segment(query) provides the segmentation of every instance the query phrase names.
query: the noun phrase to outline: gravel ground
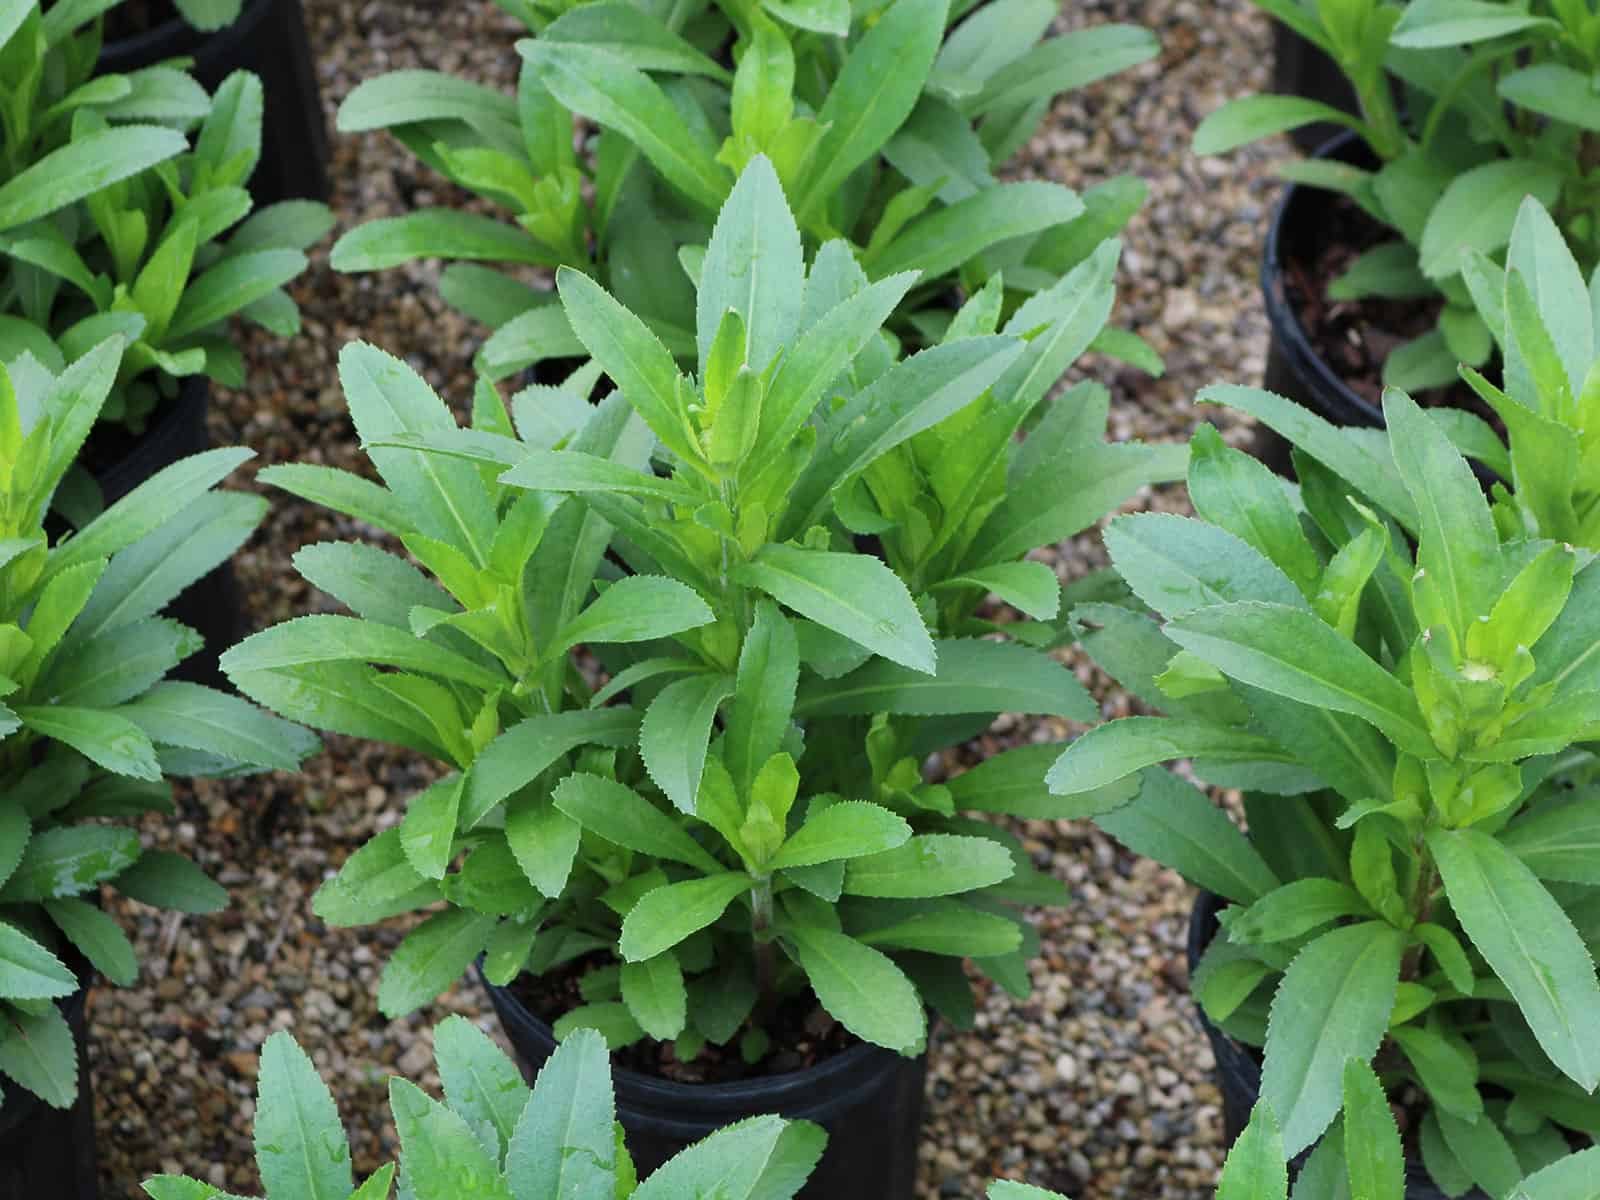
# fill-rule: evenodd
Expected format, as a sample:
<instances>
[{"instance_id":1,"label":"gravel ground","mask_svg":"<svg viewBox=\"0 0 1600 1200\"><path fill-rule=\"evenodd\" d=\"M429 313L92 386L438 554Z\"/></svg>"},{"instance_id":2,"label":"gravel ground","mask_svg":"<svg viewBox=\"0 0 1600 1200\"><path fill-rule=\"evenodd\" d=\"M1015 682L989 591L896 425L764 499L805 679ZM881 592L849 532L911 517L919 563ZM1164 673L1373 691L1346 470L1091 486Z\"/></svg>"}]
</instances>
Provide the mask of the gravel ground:
<instances>
[{"instance_id":1,"label":"gravel ground","mask_svg":"<svg viewBox=\"0 0 1600 1200\"><path fill-rule=\"evenodd\" d=\"M396 1070L433 1087L429 1028L450 1011L493 1025L484 996L466 983L413 1018L387 1023L374 1008L378 969L405 929L401 921L357 932L326 929L309 914L309 896L328 871L373 833L395 822L430 768L390 749L333 737L303 774L180 788L180 819L150 822L146 842L188 851L232 891L234 907L212 918L169 916L120 900L115 912L135 934L144 970L137 987L93 993L91 1046L104 1196L121 1200L154 1172L184 1170L240 1194L257 1187L248 1139L259 1047L273 1029L292 1029L336 1092L362 1172L394 1155L384 1082ZM1075 904L1036 915L1044 944L1028 1002L985 992L976 1032L943 1035L933 1044L922 1195L975 1198L991 1176L1025 1179L1079 1198L1208 1199L1220 1161L1220 1111L1207 1050L1186 995L1182 942L1191 895L1178 877L1136 859L1091 828L1031 821L1020 827L1037 859L1069 883ZM1201 417L1190 399L1207 381L1260 379L1266 329L1255 284L1257 250L1273 192L1262 152L1199 162L1186 153L1195 122L1228 95L1264 86L1270 41L1265 22L1245 0L1081 0L1062 16L1069 27L1123 19L1156 28L1165 49L1161 60L1064 99L1025 155L1024 171L1080 187L1129 171L1151 182L1151 199L1128 235L1118 320L1144 334L1167 359L1168 374L1156 382L1101 362L1086 366L1115 389L1114 438L1182 439ZM340 345L359 336L405 357L454 403L470 397L470 358L483 337L435 299L435 264L347 278L328 271L323 250L295 290L305 312L304 336L288 344L252 334L246 346L252 389L218 396L213 437L257 450L256 464L305 460L361 467L333 367ZM329 112L357 82L391 68L429 66L510 89L515 76L514 24L485 0L305 0ZM254 628L328 605L289 569L288 556L307 542L355 535L346 522L278 495L268 521L237 564ZM365 218L464 199L384 136L335 137L335 206L343 229ZM984 741L1059 740L1069 729L1002 718ZM1059 569L1074 576L1099 560L1098 542L1086 538L1058 550ZM1108 716L1127 710L1128 699L1080 664ZM1139 500L1142 506L1182 508L1171 490ZM1222 416L1231 439L1247 430Z\"/></svg>"}]
</instances>

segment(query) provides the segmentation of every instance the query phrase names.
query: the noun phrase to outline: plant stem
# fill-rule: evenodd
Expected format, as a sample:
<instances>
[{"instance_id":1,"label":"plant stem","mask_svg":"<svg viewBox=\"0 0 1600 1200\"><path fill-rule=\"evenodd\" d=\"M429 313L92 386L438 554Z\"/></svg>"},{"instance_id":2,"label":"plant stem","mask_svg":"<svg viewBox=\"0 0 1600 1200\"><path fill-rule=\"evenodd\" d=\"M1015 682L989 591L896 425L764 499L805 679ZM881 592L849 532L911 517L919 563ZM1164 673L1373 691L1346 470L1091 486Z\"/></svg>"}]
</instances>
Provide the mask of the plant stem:
<instances>
[{"instance_id":1,"label":"plant stem","mask_svg":"<svg viewBox=\"0 0 1600 1200\"><path fill-rule=\"evenodd\" d=\"M758 878L752 894L752 925L758 989L754 1020L759 1028L768 1024L776 1008L776 950L770 934L773 915L773 891L770 875Z\"/></svg>"}]
</instances>

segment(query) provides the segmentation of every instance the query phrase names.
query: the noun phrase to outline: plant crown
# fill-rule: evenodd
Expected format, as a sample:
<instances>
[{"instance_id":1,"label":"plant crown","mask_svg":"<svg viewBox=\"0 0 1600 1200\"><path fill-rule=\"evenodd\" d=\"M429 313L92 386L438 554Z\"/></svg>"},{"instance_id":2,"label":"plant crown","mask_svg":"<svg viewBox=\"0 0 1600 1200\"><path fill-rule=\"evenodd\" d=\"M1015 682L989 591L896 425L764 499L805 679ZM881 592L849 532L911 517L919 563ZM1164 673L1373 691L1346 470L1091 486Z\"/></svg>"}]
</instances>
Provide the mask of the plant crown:
<instances>
[{"instance_id":1,"label":"plant crown","mask_svg":"<svg viewBox=\"0 0 1600 1200\"><path fill-rule=\"evenodd\" d=\"M1035 936L1009 905L1063 900L1061 884L1035 871L1017 839L971 814L1053 815L1064 808L1044 791L1045 747L1012 749L957 777L933 783L923 763L984 730L1001 711L1086 719L1094 708L1071 672L1052 657L1062 590L1052 569L1023 555L1082 530L1145 483L1182 474L1183 448L1103 444L1107 391L1083 382L1048 404L1045 393L1102 328L1112 303L1115 241L1004 320L998 280L967 302L940 344L900 360L879 329L915 276L870 282L842 243L825 244L808 267L775 171L757 157L729 198L710 241L698 299L700 374L686 376L644 323L580 271L562 271L560 300L593 359L570 388L525 388L507 414L492 386L480 385L469 430L405 367L370 347L347 348L342 373L353 416L386 487L309 466L271 467L262 477L394 532L440 584L388 553L358 545L311 546L296 558L302 573L361 615L307 617L254 636L223 659L244 692L310 725L412 745L454 769L411 802L404 822L358 851L317 897L323 918L354 925L447 900L402 946L387 968L379 1004L394 1014L434 998L482 951L491 981L595 956L580 1006L556 1027L598 1026L616 1046L639 1038L676 1039L686 1061L708 1040L760 1057L777 1007L808 989L857 1037L910 1053L923 1044L925 1003L966 1024L973 1004L961 957L1023 995ZM977 612L991 590L1028 618L1002 625ZM601 370L618 386L595 407L583 401Z\"/></svg>"}]
</instances>

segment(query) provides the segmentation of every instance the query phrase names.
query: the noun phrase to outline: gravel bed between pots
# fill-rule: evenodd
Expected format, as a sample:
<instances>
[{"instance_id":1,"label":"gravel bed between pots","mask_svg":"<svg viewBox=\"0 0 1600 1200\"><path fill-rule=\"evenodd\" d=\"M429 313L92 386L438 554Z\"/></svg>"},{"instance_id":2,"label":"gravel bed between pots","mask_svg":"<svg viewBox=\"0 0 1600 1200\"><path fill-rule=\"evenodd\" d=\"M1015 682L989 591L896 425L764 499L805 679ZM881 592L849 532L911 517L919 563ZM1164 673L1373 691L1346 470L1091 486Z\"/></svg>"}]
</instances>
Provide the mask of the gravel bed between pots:
<instances>
[{"instance_id":1,"label":"gravel bed between pots","mask_svg":"<svg viewBox=\"0 0 1600 1200\"><path fill-rule=\"evenodd\" d=\"M231 890L233 907L213 917L181 917L118 901L147 969L133 989L96 989L90 1009L101 1171L106 1200L138 1196L137 1181L160 1170L192 1172L236 1193L257 1187L248 1143L259 1048L270 1031L290 1028L327 1077L350 1128L357 1168L368 1172L396 1150L383 1093L394 1069L435 1088L429 1029L450 1010L496 1029L486 997L470 984L401 1022L383 1021L374 1004L380 962L404 932L400 921L372 930L328 930L309 913L310 893L368 835L400 820L404 798L427 781L413 755L334 737L303 774L179 788L179 817L150 821L146 843L184 849ZM977 1197L986 1178L1002 1175L1064 1190L1080 1200L1208 1198L1221 1158L1221 1118L1206 1047L1186 995L1183 943L1191 897L1177 876L1138 860L1092 829L1039 821L1018 823L1037 861L1069 882L1076 904L1037 916L1044 944L1028 1002L987 991L975 1032L942 1034L932 1048L921 1189L926 1197ZM1196 389L1213 380L1258 381L1266 329L1256 285L1260 239L1276 185L1262 168L1271 150L1197 161L1186 152L1195 123L1226 97L1265 86L1271 32L1246 0L1080 0L1062 18L1070 27L1122 19L1152 26L1165 46L1161 60L1065 98L1023 156L1022 170L1081 188L1126 171L1150 180L1152 195L1128 235L1117 320L1143 333L1168 360L1163 380L1091 362L1113 391L1112 437L1184 438L1204 414L1191 403ZM435 263L349 277L326 269L326 243L294 290L306 322L300 339L247 338L251 390L215 396L213 440L255 449L252 465L304 460L362 469L333 369L339 346L358 335L406 358L454 403L471 396L470 358L484 335L437 300ZM510 90L516 75L515 23L485 0L443 5L422 0L306 0L328 116L356 82L388 69L426 65ZM331 606L288 569L289 555L309 542L359 534L342 520L276 493L271 515L236 561L251 628ZM357 220L465 199L384 136L335 137L332 171L341 230ZM1002 719L961 758L1072 733L1063 723ZM1060 547L1056 565L1066 578L1103 561L1096 538ZM1081 666L1108 716L1127 711L1129 699ZM1139 503L1172 510L1184 501L1167 490ZM1231 441L1249 436L1239 417L1220 416Z\"/></svg>"}]
</instances>

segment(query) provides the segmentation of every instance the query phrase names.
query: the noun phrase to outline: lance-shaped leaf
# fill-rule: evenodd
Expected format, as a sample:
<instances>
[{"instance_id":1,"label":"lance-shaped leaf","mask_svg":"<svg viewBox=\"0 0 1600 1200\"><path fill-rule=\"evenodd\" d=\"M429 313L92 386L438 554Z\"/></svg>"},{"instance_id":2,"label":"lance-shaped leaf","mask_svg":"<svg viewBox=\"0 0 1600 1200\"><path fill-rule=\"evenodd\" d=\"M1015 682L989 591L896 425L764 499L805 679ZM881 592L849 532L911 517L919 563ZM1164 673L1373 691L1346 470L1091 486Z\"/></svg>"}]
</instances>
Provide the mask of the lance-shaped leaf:
<instances>
[{"instance_id":1,"label":"lance-shaped leaf","mask_svg":"<svg viewBox=\"0 0 1600 1200\"><path fill-rule=\"evenodd\" d=\"M258 1085L259 1095L254 1130L256 1158L266 1192L312 1200L347 1200L353 1185L348 1143L333 1100L309 1058L287 1032L274 1033L262 1048Z\"/></svg>"},{"instance_id":2,"label":"lance-shaped leaf","mask_svg":"<svg viewBox=\"0 0 1600 1200\"><path fill-rule=\"evenodd\" d=\"M722 872L723 866L673 818L623 783L580 771L562 779L551 794L557 808L590 832L625 849L686 864L711 873Z\"/></svg>"},{"instance_id":3,"label":"lance-shaped leaf","mask_svg":"<svg viewBox=\"0 0 1600 1200\"><path fill-rule=\"evenodd\" d=\"M1493 838L1475 829L1430 831L1428 840L1452 907L1464 931L1513 996L1534 1035L1553 1063L1587 1092L1600 1085L1600 992L1593 960L1568 916L1527 866Z\"/></svg>"},{"instance_id":4,"label":"lance-shaped leaf","mask_svg":"<svg viewBox=\"0 0 1600 1200\"><path fill-rule=\"evenodd\" d=\"M920 614L905 585L883 562L864 556L808 549L771 543L733 573L736 580L764 592L796 612L886 658L917 671L932 675L936 668L936 651Z\"/></svg>"},{"instance_id":5,"label":"lance-shaped leaf","mask_svg":"<svg viewBox=\"0 0 1600 1200\"><path fill-rule=\"evenodd\" d=\"M1167 625L1166 635L1229 677L1302 703L1349 713L1373 724L1404 751L1426 757L1436 753L1411 691L1352 643L1312 613L1278 604L1248 602L1224 604L1197 610Z\"/></svg>"},{"instance_id":6,"label":"lance-shaped leaf","mask_svg":"<svg viewBox=\"0 0 1600 1200\"><path fill-rule=\"evenodd\" d=\"M1051 792L1070 796L1104 787L1149 767L1178 759L1202 757L1213 761L1292 763L1298 761L1270 739L1239 728L1202 721L1174 718L1128 717L1099 726L1076 739L1059 758L1046 777Z\"/></svg>"},{"instance_id":7,"label":"lance-shaped leaf","mask_svg":"<svg viewBox=\"0 0 1600 1200\"><path fill-rule=\"evenodd\" d=\"M223 670L232 675L274 670L327 662L356 661L378 663L489 690L505 686L508 681L503 674L488 670L477 662L392 626L335 615L314 615L285 622L254 635L229 650L220 661Z\"/></svg>"},{"instance_id":8,"label":"lance-shaped leaf","mask_svg":"<svg viewBox=\"0 0 1600 1200\"><path fill-rule=\"evenodd\" d=\"M515 1200L563 1200L567 1197L611 1197L615 1191L615 1110L611 1088L610 1063L603 1036L591 1030L577 1030L565 1040L543 1066L507 1148L506 1171L516 1183Z\"/></svg>"},{"instance_id":9,"label":"lance-shaped leaf","mask_svg":"<svg viewBox=\"0 0 1600 1200\"><path fill-rule=\"evenodd\" d=\"M682 812L693 813L716 712L724 699L733 691L733 681L722 675L701 675L680 680L663 689L651 702L639 729L639 752L652 779Z\"/></svg>"},{"instance_id":10,"label":"lance-shaped leaf","mask_svg":"<svg viewBox=\"0 0 1600 1200\"><path fill-rule=\"evenodd\" d=\"M794 925L786 929L817 998L831 1015L862 1040L910 1054L923 1044L926 1036L926 1016L915 986L887 955L846 935L814 926Z\"/></svg>"},{"instance_id":11,"label":"lance-shaped leaf","mask_svg":"<svg viewBox=\"0 0 1600 1200\"><path fill-rule=\"evenodd\" d=\"M1095 707L1072 671L1045 653L1013 643L963 639L936 642L937 670L931 675L877 659L838 679L808 678L796 701L796 713L804 717L867 715L883 712L930 716L985 712L1017 712L1053 715L1084 723L1094 719Z\"/></svg>"},{"instance_id":12,"label":"lance-shaped leaf","mask_svg":"<svg viewBox=\"0 0 1600 1200\"><path fill-rule=\"evenodd\" d=\"M743 872L729 872L657 887L640 898L624 920L618 949L626 962L643 961L672 948L685 938L719 919L730 903L750 890L755 881Z\"/></svg>"},{"instance_id":13,"label":"lance-shaped leaf","mask_svg":"<svg viewBox=\"0 0 1600 1200\"><path fill-rule=\"evenodd\" d=\"M581 613L558 633L553 643L543 649L545 657L553 657L580 643L631 643L661 638L709 623L715 618L712 610L691 588L673 579L660 576L636 575L622 578L612 583Z\"/></svg>"},{"instance_id":14,"label":"lance-shaped leaf","mask_svg":"<svg viewBox=\"0 0 1600 1200\"><path fill-rule=\"evenodd\" d=\"M1299 953L1286 971L1273 1000L1268 1027L1262 1079L1262 1099L1283 1115L1284 1150L1291 1157L1312 1144L1328 1126L1341 1108L1343 1064L1352 1058L1367 1062L1377 1050L1386 1029L1397 989L1404 934L1384 923L1374 921L1337 928L1320 936Z\"/></svg>"}]
</instances>

